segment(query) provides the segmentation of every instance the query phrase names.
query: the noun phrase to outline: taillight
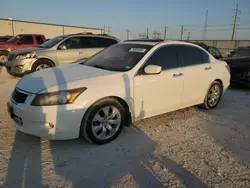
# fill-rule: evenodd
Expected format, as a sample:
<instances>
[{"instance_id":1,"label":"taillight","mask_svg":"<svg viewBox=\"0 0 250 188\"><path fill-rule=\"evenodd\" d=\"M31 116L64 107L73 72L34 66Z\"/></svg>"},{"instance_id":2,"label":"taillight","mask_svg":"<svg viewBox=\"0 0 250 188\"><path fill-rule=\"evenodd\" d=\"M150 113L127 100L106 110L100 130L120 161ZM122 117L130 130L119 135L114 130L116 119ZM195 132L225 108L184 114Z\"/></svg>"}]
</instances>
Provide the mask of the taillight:
<instances>
[{"instance_id":1,"label":"taillight","mask_svg":"<svg viewBox=\"0 0 250 188\"><path fill-rule=\"evenodd\" d=\"M229 72L230 74L230 69L229 65L224 66L226 67L226 68Z\"/></svg>"}]
</instances>

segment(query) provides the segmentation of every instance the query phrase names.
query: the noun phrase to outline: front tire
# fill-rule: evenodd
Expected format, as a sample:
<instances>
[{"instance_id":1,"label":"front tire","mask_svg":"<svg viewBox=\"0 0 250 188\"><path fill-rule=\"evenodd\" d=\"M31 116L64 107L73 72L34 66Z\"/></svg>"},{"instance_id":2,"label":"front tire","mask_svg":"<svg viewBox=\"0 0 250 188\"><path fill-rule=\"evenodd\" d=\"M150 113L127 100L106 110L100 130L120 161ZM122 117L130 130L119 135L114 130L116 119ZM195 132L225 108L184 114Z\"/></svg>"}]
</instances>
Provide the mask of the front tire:
<instances>
[{"instance_id":1,"label":"front tire","mask_svg":"<svg viewBox=\"0 0 250 188\"><path fill-rule=\"evenodd\" d=\"M40 70L49 68L53 67L53 63L51 61L47 60L37 60L33 65L31 69L31 72L41 71Z\"/></svg>"},{"instance_id":2,"label":"front tire","mask_svg":"<svg viewBox=\"0 0 250 188\"><path fill-rule=\"evenodd\" d=\"M81 125L80 135L85 137L85 139L92 143L100 145L105 144L112 141L116 138L117 138L126 122L126 112L122 105L116 100L112 98L108 98L99 101L93 105L87 110L86 114L83 119Z\"/></svg>"},{"instance_id":3,"label":"front tire","mask_svg":"<svg viewBox=\"0 0 250 188\"><path fill-rule=\"evenodd\" d=\"M216 107L220 101L223 91L223 87L222 86L218 81L214 81L211 85L208 91L204 100L204 103L200 106L206 109L212 109Z\"/></svg>"},{"instance_id":4,"label":"front tire","mask_svg":"<svg viewBox=\"0 0 250 188\"><path fill-rule=\"evenodd\" d=\"M8 54L10 53L3 51L1 52L0 53L0 64L3 65L8 61Z\"/></svg>"}]
</instances>

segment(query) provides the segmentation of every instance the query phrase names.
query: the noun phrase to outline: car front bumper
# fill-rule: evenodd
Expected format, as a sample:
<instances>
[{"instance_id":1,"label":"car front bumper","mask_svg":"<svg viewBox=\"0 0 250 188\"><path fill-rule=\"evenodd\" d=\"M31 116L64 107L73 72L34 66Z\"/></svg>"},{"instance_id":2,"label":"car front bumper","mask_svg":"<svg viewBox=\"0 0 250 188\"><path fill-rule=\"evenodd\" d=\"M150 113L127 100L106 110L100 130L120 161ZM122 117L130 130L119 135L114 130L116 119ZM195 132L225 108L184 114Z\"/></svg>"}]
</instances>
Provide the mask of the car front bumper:
<instances>
[{"instance_id":1,"label":"car front bumper","mask_svg":"<svg viewBox=\"0 0 250 188\"><path fill-rule=\"evenodd\" d=\"M30 94L24 103L20 104L15 102L11 95L10 100L8 107L9 113L11 107L11 118L14 120L16 129L22 132L32 135L52 140L62 140L78 138L79 136L81 121L87 109L82 106L77 104L73 104L52 106L31 106L30 103L34 98L36 94Z\"/></svg>"},{"instance_id":2,"label":"car front bumper","mask_svg":"<svg viewBox=\"0 0 250 188\"><path fill-rule=\"evenodd\" d=\"M32 66L37 60L38 59L33 58L31 59L15 59L11 61L7 61L5 64L6 70L7 68L7 72L11 75L16 76L23 76L31 72Z\"/></svg>"}]
</instances>

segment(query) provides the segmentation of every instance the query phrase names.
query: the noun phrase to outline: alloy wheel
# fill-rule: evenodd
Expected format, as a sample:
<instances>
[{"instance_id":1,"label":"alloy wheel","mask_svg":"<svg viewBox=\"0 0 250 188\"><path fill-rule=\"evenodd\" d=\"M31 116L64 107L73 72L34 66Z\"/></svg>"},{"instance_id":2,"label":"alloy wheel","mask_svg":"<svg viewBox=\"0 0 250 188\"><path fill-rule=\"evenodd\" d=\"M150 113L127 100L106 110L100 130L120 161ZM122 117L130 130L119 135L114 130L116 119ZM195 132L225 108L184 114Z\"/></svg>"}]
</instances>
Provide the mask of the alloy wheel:
<instances>
[{"instance_id":1,"label":"alloy wheel","mask_svg":"<svg viewBox=\"0 0 250 188\"><path fill-rule=\"evenodd\" d=\"M41 64L37 66L36 71L40 71L40 70L49 68L51 67L46 64Z\"/></svg>"},{"instance_id":2,"label":"alloy wheel","mask_svg":"<svg viewBox=\"0 0 250 188\"><path fill-rule=\"evenodd\" d=\"M3 64L8 61L8 57L5 55L0 55L0 63L4 63Z\"/></svg>"},{"instance_id":3,"label":"alloy wheel","mask_svg":"<svg viewBox=\"0 0 250 188\"><path fill-rule=\"evenodd\" d=\"M94 136L100 140L106 140L116 134L119 129L119 128L121 125L121 114L118 109L114 106L106 106L102 108L94 115L91 125L92 132Z\"/></svg>"},{"instance_id":4,"label":"alloy wheel","mask_svg":"<svg viewBox=\"0 0 250 188\"><path fill-rule=\"evenodd\" d=\"M213 85L210 89L208 95L208 103L210 107L213 107L217 105L220 99L221 91L220 87L218 86L220 85Z\"/></svg>"}]
</instances>

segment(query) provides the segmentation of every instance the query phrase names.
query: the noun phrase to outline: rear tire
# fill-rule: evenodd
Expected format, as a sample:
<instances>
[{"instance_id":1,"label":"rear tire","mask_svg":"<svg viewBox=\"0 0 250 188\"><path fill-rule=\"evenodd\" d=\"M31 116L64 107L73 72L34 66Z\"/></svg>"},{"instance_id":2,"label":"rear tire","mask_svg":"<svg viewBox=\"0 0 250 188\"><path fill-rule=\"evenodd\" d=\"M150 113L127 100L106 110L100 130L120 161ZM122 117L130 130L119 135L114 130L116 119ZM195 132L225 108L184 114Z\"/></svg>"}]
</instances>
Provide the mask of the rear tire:
<instances>
[{"instance_id":1,"label":"rear tire","mask_svg":"<svg viewBox=\"0 0 250 188\"><path fill-rule=\"evenodd\" d=\"M33 65L31 69L31 72L35 72L40 70L49 68L53 67L53 63L51 61L47 60L37 60Z\"/></svg>"},{"instance_id":2,"label":"rear tire","mask_svg":"<svg viewBox=\"0 0 250 188\"><path fill-rule=\"evenodd\" d=\"M112 98L107 98L97 102L88 109L81 123L80 136L82 136L87 140L92 143L100 145L108 143L112 141L116 138L117 138L126 122L126 112L122 105L116 100Z\"/></svg>"},{"instance_id":3,"label":"rear tire","mask_svg":"<svg viewBox=\"0 0 250 188\"><path fill-rule=\"evenodd\" d=\"M217 81L214 81L211 85L208 91L204 100L204 103L201 105L199 105L203 108L207 109L207 110L215 108L219 103L223 93L223 88L221 84Z\"/></svg>"}]
</instances>

